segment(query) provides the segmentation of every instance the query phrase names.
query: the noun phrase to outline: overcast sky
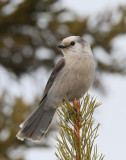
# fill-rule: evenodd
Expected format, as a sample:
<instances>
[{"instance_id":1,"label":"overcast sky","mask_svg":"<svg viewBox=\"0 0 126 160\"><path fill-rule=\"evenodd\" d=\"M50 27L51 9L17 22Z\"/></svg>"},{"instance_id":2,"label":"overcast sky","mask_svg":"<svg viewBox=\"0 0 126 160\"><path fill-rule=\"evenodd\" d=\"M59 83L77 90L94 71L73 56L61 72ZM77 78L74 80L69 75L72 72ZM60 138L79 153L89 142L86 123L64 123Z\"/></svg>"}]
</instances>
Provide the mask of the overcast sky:
<instances>
[{"instance_id":1,"label":"overcast sky","mask_svg":"<svg viewBox=\"0 0 126 160\"><path fill-rule=\"evenodd\" d=\"M88 15L92 15L97 13L101 11L104 11L104 9L108 9L112 10L111 9L116 7L120 4L126 4L126 0L74 0L76 1L70 0L61 0L63 4L63 6L67 7L65 8L69 8L69 9L74 11L78 14L83 15L83 13L87 15L88 13Z\"/></svg>"}]
</instances>

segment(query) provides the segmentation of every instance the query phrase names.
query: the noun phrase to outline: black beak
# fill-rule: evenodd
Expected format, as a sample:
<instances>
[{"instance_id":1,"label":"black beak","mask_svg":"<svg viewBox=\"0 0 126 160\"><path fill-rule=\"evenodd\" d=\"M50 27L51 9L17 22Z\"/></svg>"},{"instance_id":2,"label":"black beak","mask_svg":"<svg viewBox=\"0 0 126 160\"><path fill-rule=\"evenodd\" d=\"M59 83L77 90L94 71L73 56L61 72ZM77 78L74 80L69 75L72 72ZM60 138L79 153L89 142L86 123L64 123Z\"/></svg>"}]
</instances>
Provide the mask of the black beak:
<instances>
[{"instance_id":1,"label":"black beak","mask_svg":"<svg viewBox=\"0 0 126 160\"><path fill-rule=\"evenodd\" d=\"M68 47L62 45L58 45L57 47L63 49Z\"/></svg>"}]
</instances>

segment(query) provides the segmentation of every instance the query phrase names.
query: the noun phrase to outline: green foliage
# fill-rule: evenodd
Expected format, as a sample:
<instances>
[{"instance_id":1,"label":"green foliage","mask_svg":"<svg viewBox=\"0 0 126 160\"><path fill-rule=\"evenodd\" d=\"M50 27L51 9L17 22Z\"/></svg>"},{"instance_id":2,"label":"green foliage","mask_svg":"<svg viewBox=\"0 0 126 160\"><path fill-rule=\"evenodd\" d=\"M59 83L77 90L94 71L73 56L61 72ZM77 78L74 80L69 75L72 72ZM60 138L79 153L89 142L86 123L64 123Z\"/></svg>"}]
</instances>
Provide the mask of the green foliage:
<instances>
[{"instance_id":1,"label":"green foliage","mask_svg":"<svg viewBox=\"0 0 126 160\"><path fill-rule=\"evenodd\" d=\"M85 98L84 97L82 102L75 100L74 101L72 105L67 99L60 105L60 106L57 110L59 121L57 123L60 128L60 137L59 139L56 135L54 138L56 139L57 143L57 147L58 153L55 153L57 158L60 160L74 160L72 159L79 160L103 160L104 158L105 157L101 154L99 157L97 151L97 145L94 145L96 139L98 135L98 131L99 125L94 126L94 119L93 114L96 108L100 106L100 103L97 103L95 99L88 94L87 94Z\"/></svg>"},{"instance_id":2,"label":"green foliage","mask_svg":"<svg viewBox=\"0 0 126 160\"><path fill-rule=\"evenodd\" d=\"M15 103L12 103L11 98L10 99L9 96L7 100L4 99L6 94L1 97L0 98L0 160L11 160L9 152L10 153L14 150L18 148L18 146L22 144L22 142L18 141L16 137L15 136L19 128L19 124L24 120L24 114L28 114L26 113L30 110L30 106L23 103L22 100L23 99L17 98L15 101ZM18 159L18 158L15 159L14 157L14 160L22 160L22 158ZM9 98L9 102L8 100Z\"/></svg>"},{"instance_id":3,"label":"green foliage","mask_svg":"<svg viewBox=\"0 0 126 160\"><path fill-rule=\"evenodd\" d=\"M85 17L81 18L74 13L65 8L61 10L58 6L62 5L60 0L27 0L23 0L12 13L8 14L4 11L6 6L11 2L9 1L4 1L0 2L0 47L0 63L6 68L12 71L17 75L21 75L23 73L29 73L30 71L34 71L40 66L48 67L49 68L54 66L54 62L55 58L59 55L60 51L56 49L56 45L58 44L61 39L69 35L78 35L83 36L88 35L93 41L91 45L93 50L98 46L102 48L106 51L106 53L111 54L113 49L110 43L115 37L126 32L125 22L126 8L125 6L122 6L117 9L117 12L122 15L117 23L112 23L114 13L111 11L105 11L101 14L96 15L96 16L92 22L89 17ZM106 64L106 62L97 59L97 64L98 70L111 72L115 72L124 74L124 68L120 68L120 66L114 62L111 64ZM36 52L40 47L48 49L53 55L46 59L40 59L36 57ZM68 22L67 18L70 14L72 18ZM43 50L42 55L46 54ZM95 25L93 24L95 20Z\"/></svg>"},{"instance_id":4,"label":"green foliage","mask_svg":"<svg viewBox=\"0 0 126 160\"><path fill-rule=\"evenodd\" d=\"M44 142L38 144L27 141L21 141L17 139L16 135L19 130L19 126L25 119L29 114L31 111L32 105L25 104L21 98L17 98L13 101L7 94L8 93L4 93L0 98L0 160L23 160L24 154L23 156L24 150L24 149L26 150L27 148L34 147L41 147L39 148L45 147L45 148L49 147L49 144L46 143ZM57 129L52 126L49 131L45 138L46 138L49 136L50 132L54 130L54 129L56 130ZM19 154L19 158L15 158L15 155L17 155L16 150L18 150ZM14 152L13 157L11 155L12 152ZM47 143L47 139L46 140Z\"/></svg>"}]
</instances>

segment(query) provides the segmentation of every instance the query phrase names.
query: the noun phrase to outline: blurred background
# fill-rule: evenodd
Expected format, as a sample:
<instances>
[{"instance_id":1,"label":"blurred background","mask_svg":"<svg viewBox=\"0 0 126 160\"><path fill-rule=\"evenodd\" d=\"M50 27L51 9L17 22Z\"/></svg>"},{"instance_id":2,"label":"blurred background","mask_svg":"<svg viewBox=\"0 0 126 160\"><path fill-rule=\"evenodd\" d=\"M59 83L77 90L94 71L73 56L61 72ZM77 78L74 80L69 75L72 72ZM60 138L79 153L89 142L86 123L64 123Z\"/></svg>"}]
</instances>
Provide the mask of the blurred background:
<instances>
[{"instance_id":1,"label":"blurred background","mask_svg":"<svg viewBox=\"0 0 126 160\"><path fill-rule=\"evenodd\" d=\"M98 152L105 154L105 160L114 160L125 159L126 143L126 105L125 101L126 97L126 0L87 0L77 0L79 1L67 0L0 0L0 160L50 160L56 159L54 154L56 150L55 146L56 142L52 139L52 135L57 134L57 128L54 122L52 124L45 138L39 143L35 143L28 141L19 141L15 136L19 129L19 125L25 118L37 105L42 97L42 93L52 69L62 56L62 52L56 48L57 44L64 38L71 35L78 35L82 37L90 43L96 63L96 75L94 83L89 92L96 97L98 101L102 102L102 106L96 111L95 116L96 122L101 123L99 134L96 142L98 146Z\"/></svg>"}]
</instances>

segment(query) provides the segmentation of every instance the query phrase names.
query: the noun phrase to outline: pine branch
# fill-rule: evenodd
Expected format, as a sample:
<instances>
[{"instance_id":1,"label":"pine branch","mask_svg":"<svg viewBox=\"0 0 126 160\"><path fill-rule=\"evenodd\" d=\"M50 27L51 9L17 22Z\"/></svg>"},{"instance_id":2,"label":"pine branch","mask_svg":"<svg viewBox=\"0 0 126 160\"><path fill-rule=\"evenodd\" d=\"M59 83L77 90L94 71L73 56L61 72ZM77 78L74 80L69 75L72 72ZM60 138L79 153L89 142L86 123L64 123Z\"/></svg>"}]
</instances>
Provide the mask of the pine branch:
<instances>
[{"instance_id":1,"label":"pine branch","mask_svg":"<svg viewBox=\"0 0 126 160\"><path fill-rule=\"evenodd\" d=\"M97 138L98 134L98 129L100 125L98 123L96 127L94 127L94 121L93 114L96 108L100 106L101 104L96 102L96 99L95 99L88 94L87 94L85 98L84 97L82 102L76 100L75 98L74 102L71 105L67 98L65 100L60 106L57 110L57 113L59 117L59 122L57 122L57 123L60 128L60 139L56 136L54 137L57 142L57 149L58 153L55 153L56 156L58 160L103 160L104 158L105 157L101 154L99 157L97 151L97 145L94 145L95 139Z\"/></svg>"}]
</instances>

